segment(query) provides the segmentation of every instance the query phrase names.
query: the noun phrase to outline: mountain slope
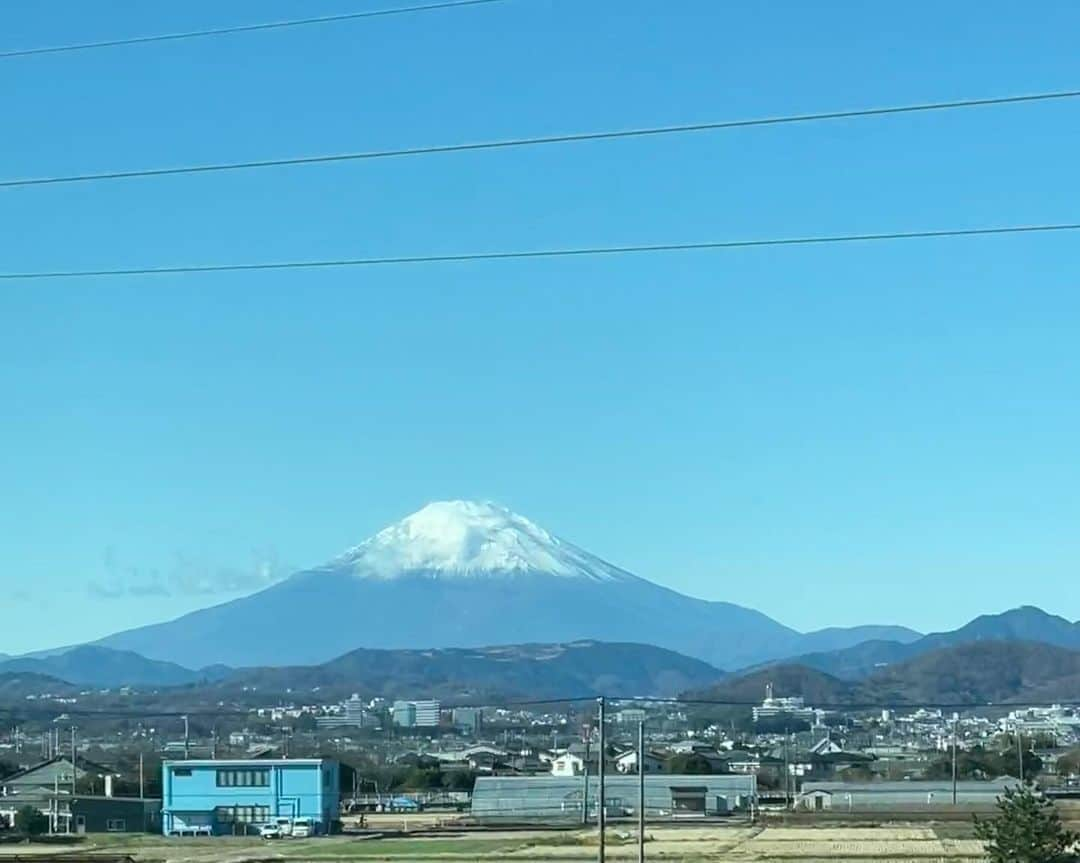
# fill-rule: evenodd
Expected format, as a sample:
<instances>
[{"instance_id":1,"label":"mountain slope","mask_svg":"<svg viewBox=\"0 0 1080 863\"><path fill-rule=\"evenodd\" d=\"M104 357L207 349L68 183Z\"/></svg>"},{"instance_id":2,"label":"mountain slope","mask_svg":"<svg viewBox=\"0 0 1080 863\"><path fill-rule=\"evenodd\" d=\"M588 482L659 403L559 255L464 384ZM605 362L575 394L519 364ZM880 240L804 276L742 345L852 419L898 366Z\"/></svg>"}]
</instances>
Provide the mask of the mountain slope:
<instances>
[{"instance_id":1,"label":"mountain slope","mask_svg":"<svg viewBox=\"0 0 1080 863\"><path fill-rule=\"evenodd\" d=\"M45 675L29 672L6 672L0 671L0 701L24 701L30 696L38 696L44 694L67 697L76 694L78 690L70 683Z\"/></svg>"},{"instance_id":2,"label":"mountain slope","mask_svg":"<svg viewBox=\"0 0 1080 863\"><path fill-rule=\"evenodd\" d=\"M649 645L584 642L565 644L532 644L470 649L417 650L356 650L318 666L242 669L216 686L224 692L253 687L262 692L306 691L318 686L321 698L346 697L354 692L365 696L408 697L422 696L464 700L487 696L544 698L651 695L666 696L717 681L723 673L703 662Z\"/></svg>"},{"instance_id":3,"label":"mountain slope","mask_svg":"<svg viewBox=\"0 0 1080 863\"><path fill-rule=\"evenodd\" d=\"M760 703L765 695L767 685L772 684L776 696L803 696L809 705L831 704L854 702L859 692L858 684L841 680L818 670L795 664L782 663L744 675L729 677L708 687L686 693L685 698L709 701L729 702L736 705L747 705Z\"/></svg>"},{"instance_id":4,"label":"mountain slope","mask_svg":"<svg viewBox=\"0 0 1080 863\"><path fill-rule=\"evenodd\" d=\"M744 676L730 678L687 697L739 700L760 700L768 683L772 682L777 696L802 695L810 705L843 704L923 705L980 703L995 704L1073 700L1080 689L1080 651L1034 642L984 640L934 650L877 671L862 680L843 680L816 669L796 664L785 664L757 670Z\"/></svg>"},{"instance_id":5,"label":"mountain slope","mask_svg":"<svg viewBox=\"0 0 1080 863\"><path fill-rule=\"evenodd\" d=\"M0 673L29 673L49 676L75 684L104 687L135 686L170 686L186 684L222 675L222 669L214 669L211 673L194 671L173 663L148 659L134 652L117 650L91 645L85 645L44 657L21 657L0 661Z\"/></svg>"},{"instance_id":6,"label":"mountain slope","mask_svg":"<svg viewBox=\"0 0 1080 863\"><path fill-rule=\"evenodd\" d=\"M172 622L131 630L103 639L99 644L157 659L200 666L214 663L272 665L319 664L356 648L476 647L488 644L568 642L583 639L613 642L647 642L697 658L726 669L797 652L801 635L758 612L731 604L690 598L630 574L550 534L520 516L493 505L457 501L432 504L325 565L299 573L256 594L186 615Z\"/></svg>"},{"instance_id":7,"label":"mountain slope","mask_svg":"<svg viewBox=\"0 0 1080 863\"><path fill-rule=\"evenodd\" d=\"M1080 651L1080 625L1030 606L1026 606L998 614L980 616L957 630L935 633L904 643L900 640L873 640L838 650L820 651L794 657L791 661L808 666L845 679L861 679L873 674L884 667L934 651L953 646L984 641L1028 641Z\"/></svg>"},{"instance_id":8,"label":"mountain slope","mask_svg":"<svg viewBox=\"0 0 1080 863\"><path fill-rule=\"evenodd\" d=\"M945 703L1029 701L1075 699L1080 675L1080 652L1043 643L983 640L935 650L875 673L863 683L862 690L869 699L882 700L901 698L911 704L922 701Z\"/></svg>"},{"instance_id":9,"label":"mountain slope","mask_svg":"<svg viewBox=\"0 0 1080 863\"><path fill-rule=\"evenodd\" d=\"M987 640L1005 640L1038 642L1071 649L1080 649L1080 623L1072 623L1062 617L1050 614L1034 606L1024 606L999 614L980 616L955 631L929 634L917 642L920 652L969 642Z\"/></svg>"}]
</instances>

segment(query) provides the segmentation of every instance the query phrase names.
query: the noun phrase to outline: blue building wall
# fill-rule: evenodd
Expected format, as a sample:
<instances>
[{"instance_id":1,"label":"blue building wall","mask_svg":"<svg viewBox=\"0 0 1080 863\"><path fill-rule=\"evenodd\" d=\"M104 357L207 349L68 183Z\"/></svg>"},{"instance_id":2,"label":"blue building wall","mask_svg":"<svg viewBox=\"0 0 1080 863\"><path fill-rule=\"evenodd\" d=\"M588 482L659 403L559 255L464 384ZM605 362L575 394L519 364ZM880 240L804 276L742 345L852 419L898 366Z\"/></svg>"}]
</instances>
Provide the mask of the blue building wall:
<instances>
[{"instance_id":1,"label":"blue building wall","mask_svg":"<svg viewBox=\"0 0 1080 863\"><path fill-rule=\"evenodd\" d=\"M311 818L319 833L329 832L330 824L339 818L339 764L329 759L166 760L162 768L162 830L165 835L196 829L218 835L251 832L255 826L276 818Z\"/></svg>"}]
</instances>

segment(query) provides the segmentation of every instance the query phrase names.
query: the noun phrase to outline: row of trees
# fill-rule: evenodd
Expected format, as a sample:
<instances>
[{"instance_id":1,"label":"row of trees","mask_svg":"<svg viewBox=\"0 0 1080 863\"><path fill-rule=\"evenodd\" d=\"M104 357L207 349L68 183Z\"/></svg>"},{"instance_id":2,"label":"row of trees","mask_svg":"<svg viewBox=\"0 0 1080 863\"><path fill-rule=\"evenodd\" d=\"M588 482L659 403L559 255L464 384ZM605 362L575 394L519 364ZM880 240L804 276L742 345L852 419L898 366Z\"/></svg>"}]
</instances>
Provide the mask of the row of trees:
<instances>
[{"instance_id":1,"label":"row of trees","mask_svg":"<svg viewBox=\"0 0 1080 863\"><path fill-rule=\"evenodd\" d=\"M995 751L979 747L957 752L957 776L962 779L990 779L1005 775L1017 776L1019 762L1016 749ZM927 769L927 779L946 779L952 776L952 755L948 754L933 762ZM1032 751L1026 749L1023 753L1023 776L1033 777L1041 773L1044 767L1043 761Z\"/></svg>"}]
</instances>

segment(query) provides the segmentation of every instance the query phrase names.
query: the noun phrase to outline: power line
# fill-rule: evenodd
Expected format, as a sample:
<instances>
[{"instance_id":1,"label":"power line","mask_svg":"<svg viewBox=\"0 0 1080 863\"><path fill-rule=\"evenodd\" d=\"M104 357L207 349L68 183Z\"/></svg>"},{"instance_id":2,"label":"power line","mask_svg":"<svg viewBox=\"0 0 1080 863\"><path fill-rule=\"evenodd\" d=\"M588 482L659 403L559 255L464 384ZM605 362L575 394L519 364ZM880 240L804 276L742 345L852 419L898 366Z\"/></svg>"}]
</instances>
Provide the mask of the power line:
<instances>
[{"instance_id":1,"label":"power line","mask_svg":"<svg viewBox=\"0 0 1080 863\"><path fill-rule=\"evenodd\" d=\"M1080 89L1023 95L802 114L626 129L438 145L230 162L157 168L122 170L44 177L0 180L0 188L69 184L83 182L156 177L333 163L527 147L726 130L731 129L814 122L1042 102L1080 97ZM473 0L473 2L494 2L494 0Z\"/></svg>"},{"instance_id":2,"label":"power line","mask_svg":"<svg viewBox=\"0 0 1080 863\"><path fill-rule=\"evenodd\" d=\"M595 256L768 247L821 245L904 240L1067 232L1080 230L1080 223L1053 224L835 235L738 240L508 251L314 260L173 266L15 272L0 272L0 280L29 280L158 275L337 268L413 264L452 263Z\"/></svg>"},{"instance_id":3,"label":"power line","mask_svg":"<svg viewBox=\"0 0 1080 863\"><path fill-rule=\"evenodd\" d=\"M449 0L442 2L306 18L277 21L173 33L157 34L92 42L11 50L0 53L0 59L62 53L157 42L174 41L222 35L262 31L331 23L362 19L497 3L506 0Z\"/></svg>"}]
</instances>

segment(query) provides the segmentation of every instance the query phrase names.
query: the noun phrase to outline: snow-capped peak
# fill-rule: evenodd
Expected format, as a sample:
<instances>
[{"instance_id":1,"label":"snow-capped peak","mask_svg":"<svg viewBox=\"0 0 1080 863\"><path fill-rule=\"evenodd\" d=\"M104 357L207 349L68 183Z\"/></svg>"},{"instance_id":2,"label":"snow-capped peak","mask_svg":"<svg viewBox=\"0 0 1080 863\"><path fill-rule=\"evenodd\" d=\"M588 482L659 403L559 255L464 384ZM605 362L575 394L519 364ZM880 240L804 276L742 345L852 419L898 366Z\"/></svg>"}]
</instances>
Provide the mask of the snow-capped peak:
<instances>
[{"instance_id":1,"label":"snow-capped peak","mask_svg":"<svg viewBox=\"0 0 1080 863\"><path fill-rule=\"evenodd\" d=\"M390 579L402 576L420 574L436 577L473 577L491 574L505 575L538 574L602 581L632 579L631 575L552 535L529 520L493 503L460 501L435 502L381 531L333 562L334 568L348 568L358 577Z\"/></svg>"}]
</instances>

